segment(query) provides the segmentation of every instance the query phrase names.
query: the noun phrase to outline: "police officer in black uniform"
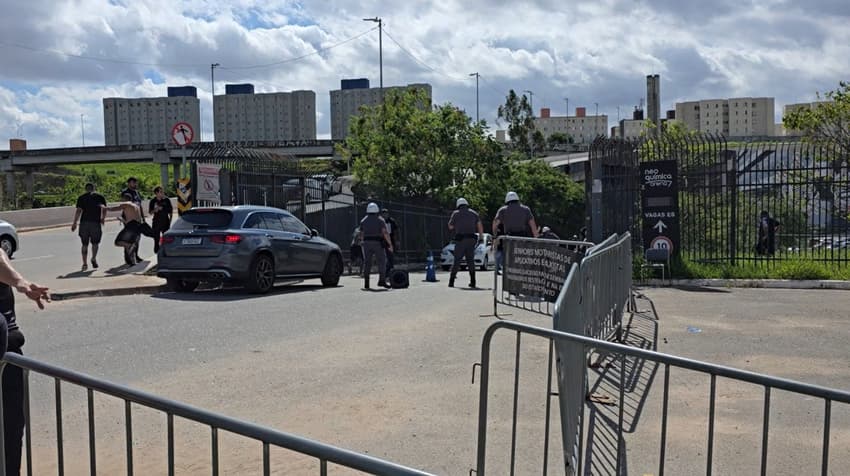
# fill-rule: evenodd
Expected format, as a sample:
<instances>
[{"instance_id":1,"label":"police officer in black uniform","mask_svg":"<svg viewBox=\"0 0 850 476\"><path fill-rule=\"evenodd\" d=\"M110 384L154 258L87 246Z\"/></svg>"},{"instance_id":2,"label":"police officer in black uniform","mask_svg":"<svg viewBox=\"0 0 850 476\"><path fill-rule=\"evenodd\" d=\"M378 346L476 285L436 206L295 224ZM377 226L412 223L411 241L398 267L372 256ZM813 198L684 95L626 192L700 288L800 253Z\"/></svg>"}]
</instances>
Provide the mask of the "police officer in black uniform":
<instances>
[{"instance_id":1,"label":"police officer in black uniform","mask_svg":"<svg viewBox=\"0 0 850 476\"><path fill-rule=\"evenodd\" d=\"M5 252L0 251L0 311L5 319L0 319L0 357L8 351L20 354L25 339L16 322L14 288L36 303L41 310L45 307L43 301L49 301L48 289L27 281L13 268ZM25 423L23 393L23 373L21 368L8 364L3 368L2 382L5 464L5 475L19 475L22 455L22 440Z\"/></svg>"},{"instance_id":2,"label":"police officer in black uniform","mask_svg":"<svg viewBox=\"0 0 850 476\"><path fill-rule=\"evenodd\" d=\"M370 274L373 256L377 258L379 279L378 286L388 288L392 287L386 282L386 255L385 248L390 252L394 251L385 221L379 215L379 208L377 204L370 202L367 206L367 214L360 223L360 231L362 238L362 245L364 256L364 289L370 289Z\"/></svg>"},{"instance_id":3,"label":"police officer in black uniform","mask_svg":"<svg viewBox=\"0 0 850 476\"><path fill-rule=\"evenodd\" d=\"M520 199L516 192L511 191L506 194L505 205L499 209L493 222L492 227L494 236L497 233L498 227L501 223L504 228L504 234L509 236L533 237L538 238L538 228L532 212L529 207L520 203Z\"/></svg>"},{"instance_id":4,"label":"police officer in black uniform","mask_svg":"<svg viewBox=\"0 0 850 476\"><path fill-rule=\"evenodd\" d=\"M454 254L454 260L448 286L453 288L458 269L462 258L466 260L466 264L470 275L470 288L476 288L475 267L474 256L478 241L483 236L483 226L479 216L475 211L470 209L468 202L465 198L458 198L456 202L456 210L452 213L448 225L449 230L455 232L454 239L455 243Z\"/></svg>"}]
</instances>

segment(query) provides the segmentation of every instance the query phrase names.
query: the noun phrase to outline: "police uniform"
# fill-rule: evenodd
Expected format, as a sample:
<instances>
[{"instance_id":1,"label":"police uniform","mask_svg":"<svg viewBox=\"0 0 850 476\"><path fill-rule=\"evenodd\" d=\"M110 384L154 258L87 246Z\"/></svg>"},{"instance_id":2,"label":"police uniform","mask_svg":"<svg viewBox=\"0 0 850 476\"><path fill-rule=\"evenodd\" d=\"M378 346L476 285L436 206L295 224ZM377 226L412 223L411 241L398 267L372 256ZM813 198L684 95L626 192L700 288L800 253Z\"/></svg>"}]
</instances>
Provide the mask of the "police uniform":
<instances>
[{"instance_id":1,"label":"police uniform","mask_svg":"<svg viewBox=\"0 0 850 476\"><path fill-rule=\"evenodd\" d=\"M7 364L3 369L2 384L4 428L5 470L7 475L20 475L20 470L22 451L22 441L25 424L23 392L23 370L16 366ZM0 282L0 312L3 316L3 323L8 332L0 329L7 351L20 354L25 339L16 322L14 290L8 285Z\"/></svg>"},{"instance_id":2,"label":"police uniform","mask_svg":"<svg viewBox=\"0 0 850 476\"><path fill-rule=\"evenodd\" d=\"M385 221L375 213L370 213L365 216L360 223L360 227L363 237L363 241L362 245L364 256L364 268L365 288L369 289L371 265L373 256L377 258L379 279L378 284L386 288L386 254L384 250L385 241L384 234L387 229Z\"/></svg>"},{"instance_id":3,"label":"police uniform","mask_svg":"<svg viewBox=\"0 0 850 476\"><path fill-rule=\"evenodd\" d=\"M470 276L470 287L475 287L476 285L474 256L478 238L477 232L480 221L479 215L474 211L465 206L461 206L459 209L454 211L450 217L449 224L455 232L454 262L451 271L449 283L449 287L453 287L457 272L460 266L461 257L465 259Z\"/></svg>"},{"instance_id":4,"label":"police uniform","mask_svg":"<svg viewBox=\"0 0 850 476\"><path fill-rule=\"evenodd\" d=\"M529 207L516 201L507 204L500 208L496 215L496 219L504 225L505 235L512 236L532 237L533 235L530 228L529 223L534 217Z\"/></svg>"}]
</instances>

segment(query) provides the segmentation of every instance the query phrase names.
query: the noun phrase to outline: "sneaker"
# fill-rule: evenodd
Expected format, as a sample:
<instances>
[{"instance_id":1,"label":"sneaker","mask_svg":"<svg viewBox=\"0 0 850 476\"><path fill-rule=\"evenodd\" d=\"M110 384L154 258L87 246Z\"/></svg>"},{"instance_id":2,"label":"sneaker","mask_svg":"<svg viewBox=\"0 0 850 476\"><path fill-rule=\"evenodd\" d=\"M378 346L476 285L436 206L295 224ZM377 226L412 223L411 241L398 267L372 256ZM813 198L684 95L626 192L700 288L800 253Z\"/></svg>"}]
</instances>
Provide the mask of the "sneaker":
<instances>
[{"instance_id":1,"label":"sneaker","mask_svg":"<svg viewBox=\"0 0 850 476\"><path fill-rule=\"evenodd\" d=\"M81 271L83 272L87 271L88 267L87 264L82 264Z\"/></svg>"},{"instance_id":2,"label":"sneaker","mask_svg":"<svg viewBox=\"0 0 850 476\"><path fill-rule=\"evenodd\" d=\"M96 258L92 258L91 261L91 262L93 269L98 269L99 266L97 261Z\"/></svg>"}]
</instances>

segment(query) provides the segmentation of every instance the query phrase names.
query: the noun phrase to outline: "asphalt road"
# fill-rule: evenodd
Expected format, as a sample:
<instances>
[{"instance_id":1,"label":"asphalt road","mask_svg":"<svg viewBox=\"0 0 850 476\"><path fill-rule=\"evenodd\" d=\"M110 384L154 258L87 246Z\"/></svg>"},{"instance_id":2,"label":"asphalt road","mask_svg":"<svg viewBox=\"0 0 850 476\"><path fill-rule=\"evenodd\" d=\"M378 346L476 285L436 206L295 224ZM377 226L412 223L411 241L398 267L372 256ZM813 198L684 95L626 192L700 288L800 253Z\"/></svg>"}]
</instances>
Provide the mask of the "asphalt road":
<instances>
[{"instance_id":1,"label":"asphalt road","mask_svg":"<svg viewBox=\"0 0 850 476\"><path fill-rule=\"evenodd\" d=\"M440 273L440 283L422 283L423 275L414 275L408 290L363 292L359 281L346 276L338 288L326 289L313 282L279 288L272 294L259 297L233 291L83 299L55 303L38 313L26 302L19 302L19 318L29 341L25 349L29 356L223 413L440 474L464 474L474 465L479 386L470 384L472 364L480 359L481 337L493 318L478 317L491 309L490 292L446 288L446 273ZM850 388L846 316L847 291L737 290L714 292L661 289L647 292L657 305L660 320L636 319L629 324L634 343L655 342L661 351L845 389ZM761 424L761 388L741 387L722 381L718 388L718 430L714 459L717 474L756 474ZM769 474L807 474L816 472L823 403L776 393L772 426ZM673 371L667 474L696 474L705 470L706 377ZM523 340L520 384L517 474L540 474L545 403L546 344L531 338ZM655 368L644 364L630 378L634 384L628 394L626 447L629 474L654 474L657 469L661 377ZM514 335L504 334L494 340L488 441L489 469L496 474L508 473ZM55 421L52 381L33 376L33 438L36 455L36 475L56 472ZM96 398L98 470L105 475L124 472L123 405L112 398ZM154 412L134 409L134 443L136 474L165 473L165 417ZM63 392L67 474L87 473L85 393L68 387ZM176 430L178 474L209 474L209 429L178 420ZM261 446L230 435L221 436L222 474L258 474ZM596 408L593 474L610 474L612 439L600 422L611 422L615 407ZM850 410L834 407L832 466L838 471L850 461ZM277 474L304 474L318 467L315 462L272 450L272 465ZM550 474L562 474L556 410L553 406L553 439L550 444ZM511 318L547 327L548 318L515 312Z\"/></svg>"}]
</instances>

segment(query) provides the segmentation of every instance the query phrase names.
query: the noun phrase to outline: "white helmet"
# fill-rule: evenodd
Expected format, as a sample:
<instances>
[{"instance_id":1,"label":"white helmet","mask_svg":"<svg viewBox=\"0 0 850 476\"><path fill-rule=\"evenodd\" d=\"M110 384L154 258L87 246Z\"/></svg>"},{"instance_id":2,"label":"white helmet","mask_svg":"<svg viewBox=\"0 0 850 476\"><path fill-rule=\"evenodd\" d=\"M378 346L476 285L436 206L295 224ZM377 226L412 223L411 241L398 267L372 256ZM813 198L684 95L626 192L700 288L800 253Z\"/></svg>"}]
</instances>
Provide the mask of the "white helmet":
<instances>
[{"instance_id":1,"label":"white helmet","mask_svg":"<svg viewBox=\"0 0 850 476\"><path fill-rule=\"evenodd\" d=\"M544 226L541 231L542 233L546 233L552 230L547 226Z\"/></svg>"},{"instance_id":2,"label":"white helmet","mask_svg":"<svg viewBox=\"0 0 850 476\"><path fill-rule=\"evenodd\" d=\"M519 197L516 192L511 191L506 194L505 200L505 204L513 201L520 201Z\"/></svg>"},{"instance_id":3,"label":"white helmet","mask_svg":"<svg viewBox=\"0 0 850 476\"><path fill-rule=\"evenodd\" d=\"M366 210L367 214L376 214L380 212L378 205L373 202L368 204Z\"/></svg>"},{"instance_id":4,"label":"white helmet","mask_svg":"<svg viewBox=\"0 0 850 476\"><path fill-rule=\"evenodd\" d=\"M468 201L464 198L460 197L462 198L458 198L456 202L456 208L460 208L462 206L469 206L469 205Z\"/></svg>"}]
</instances>

